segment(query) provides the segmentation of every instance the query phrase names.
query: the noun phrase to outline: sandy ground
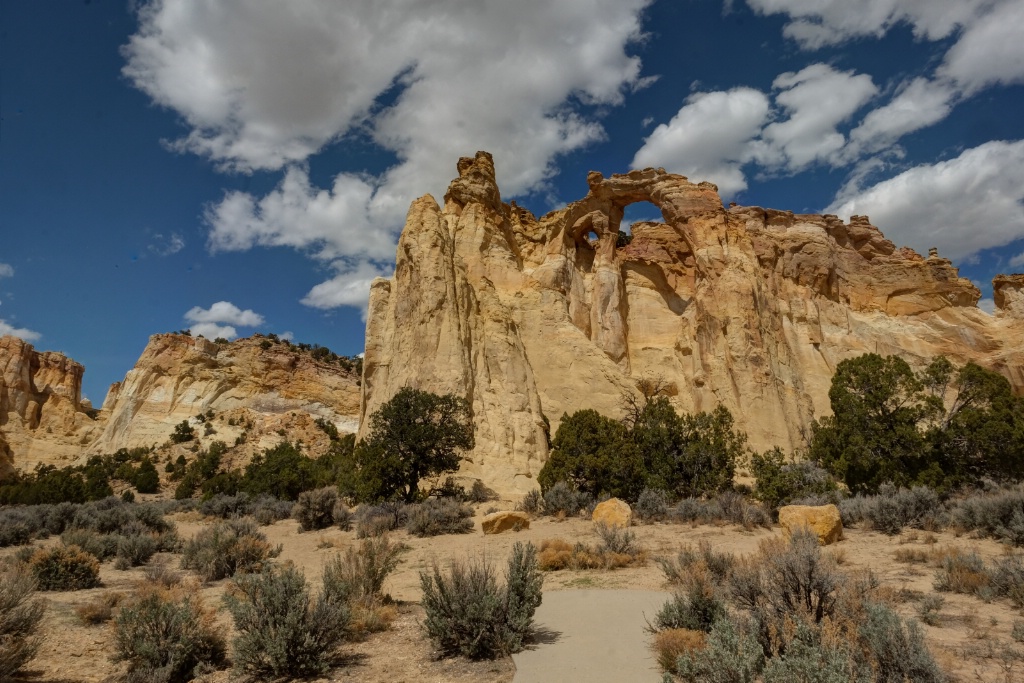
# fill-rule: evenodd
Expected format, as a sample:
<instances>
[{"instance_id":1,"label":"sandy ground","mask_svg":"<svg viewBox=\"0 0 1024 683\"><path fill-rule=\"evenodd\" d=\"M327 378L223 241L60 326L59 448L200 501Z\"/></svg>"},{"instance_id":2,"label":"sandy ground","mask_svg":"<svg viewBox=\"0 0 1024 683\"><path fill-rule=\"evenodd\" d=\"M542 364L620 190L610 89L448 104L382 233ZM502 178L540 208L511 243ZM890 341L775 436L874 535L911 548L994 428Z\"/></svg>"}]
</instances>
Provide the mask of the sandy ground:
<instances>
[{"instance_id":1,"label":"sandy ground","mask_svg":"<svg viewBox=\"0 0 1024 683\"><path fill-rule=\"evenodd\" d=\"M397 571L386 581L385 590L397 601L398 617L391 630L342 647L340 666L322 681L459 681L510 682L515 674L511 659L471 663L460 659L435 660L421 629L419 572L434 563L447 564L451 559L482 558L502 567L513 542L556 538L595 544L598 539L589 520L537 518L528 530L484 537L478 527L486 504L479 507L475 533L420 539L397 531L392 537L410 547ZM1024 681L1024 651L1010 636L1014 622L1024 617L1007 599L986 603L977 597L943 593L944 603L937 626L921 625L932 649L943 668L959 681ZM113 640L110 625L82 626L73 609L107 591L130 592L144 577L144 568L118 572L109 561L101 569L102 587L84 591L43 594L48 605L44 626L46 638L40 654L28 665L24 680L40 683L71 683L113 680L124 667L109 661ZM1005 547L995 541L956 536L951 533L908 532L896 538L865 530L847 529L844 540L829 548L847 571L870 570L900 598L899 610L906 616L915 616L919 598L933 592L934 569L930 565L898 562L893 556L898 550L928 550L950 546L975 550L988 560L1005 553ZM653 556L674 554L681 546L707 539L717 551L745 554L756 550L760 541L778 533L778 529L747 531L731 526L657 524L632 527L640 543ZM295 563L313 580L331 555L357 542L354 531L344 532L337 529L300 533L295 520L286 520L264 528L270 542L284 545L279 561ZM614 570L561 571L545 573L544 591L619 589L665 590L664 576L653 561L644 566ZM233 635L231 621L221 602L227 580L199 587L207 605L219 610L218 619L229 639ZM173 517L183 539L212 522L193 513ZM230 680L230 673L222 671L203 678L210 683ZM178 556L162 554L152 560L177 566ZM0 549L0 556L13 554L17 548Z\"/></svg>"}]
</instances>

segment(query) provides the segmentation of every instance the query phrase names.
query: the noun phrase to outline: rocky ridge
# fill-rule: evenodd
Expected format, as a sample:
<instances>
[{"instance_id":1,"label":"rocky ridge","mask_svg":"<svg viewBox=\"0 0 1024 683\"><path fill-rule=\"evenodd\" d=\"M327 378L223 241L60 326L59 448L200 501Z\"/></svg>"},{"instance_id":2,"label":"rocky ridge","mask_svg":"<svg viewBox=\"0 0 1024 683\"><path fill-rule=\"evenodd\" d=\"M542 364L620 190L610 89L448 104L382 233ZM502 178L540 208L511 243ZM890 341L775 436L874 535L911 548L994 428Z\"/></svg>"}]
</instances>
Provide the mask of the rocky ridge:
<instances>
[{"instance_id":1,"label":"rocky ridge","mask_svg":"<svg viewBox=\"0 0 1024 683\"><path fill-rule=\"evenodd\" d=\"M891 242L863 215L844 223L835 216L802 214L755 207L723 206L715 186L653 168L607 177L591 172L587 197L539 218L519 206L501 201L491 155L480 152L462 160L441 206L429 195L413 201L398 245L395 276L372 283L368 314L361 415L368 416L403 386L466 396L473 407L477 445L463 469L499 491L527 491L546 458L549 440L564 413L588 407L615 418L623 415L627 396L636 396L641 385L659 384L679 411L710 410L720 403L729 408L755 448L803 446L811 420L830 413L827 391L837 363L863 353L898 354L919 365L941 353L957 363L972 361L1005 374L1018 392L1024 388L1024 275L995 278L995 316L978 309L979 290L935 251L926 257ZM660 209L664 221L633 224L631 243L620 247L619 228L626 205L648 201Z\"/></svg>"},{"instance_id":2,"label":"rocky ridge","mask_svg":"<svg viewBox=\"0 0 1024 683\"><path fill-rule=\"evenodd\" d=\"M358 374L329 359L321 359L295 345L258 336L219 344L184 334L158 334L151 337L143 353L123 381L113 384L100 411L80 400L83 366L55 352L36 352L31 345L13 337L0 337L0 450L8 469L31 470L37 463L67 465L90 454L111 453L121 448L160 446L168 440L176 425L185 420L191 423L201 446L218 439L233 447L224 463L230 467L245 464L252 454L286 440L301 440L317 452L326 449L328 436L314 424L318 417L332 422L342 434L357 430L360 395ZM200 417L212 413L215 419L200 421Z\"/></svg>"}]
</instances>

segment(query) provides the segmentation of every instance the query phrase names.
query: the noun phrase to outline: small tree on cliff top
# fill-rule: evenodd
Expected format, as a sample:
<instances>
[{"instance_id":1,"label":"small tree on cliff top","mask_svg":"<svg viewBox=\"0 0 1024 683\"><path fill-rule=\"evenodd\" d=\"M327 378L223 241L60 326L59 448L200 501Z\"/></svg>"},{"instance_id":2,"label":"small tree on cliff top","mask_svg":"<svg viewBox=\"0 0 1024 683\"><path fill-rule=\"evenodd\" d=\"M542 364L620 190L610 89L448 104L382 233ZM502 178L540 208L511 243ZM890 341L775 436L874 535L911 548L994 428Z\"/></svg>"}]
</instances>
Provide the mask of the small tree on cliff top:
<instances>
[{"instance_id":1,"label":"small tree on cliff top","mask_svg":"<svg viewBox=\"0 0 1024 683\"><path fill-rule=\"evenodd\" d=\"M469 404L465 399L449 394L444 396L405 387L370 416L370 435L357 448L356 458L359 469L360 498L379 499L399 497L410 503L419 497L419 484L422 479L457 470L462 452L472 448L475 444Z\"/></svg>"}]
</instances>

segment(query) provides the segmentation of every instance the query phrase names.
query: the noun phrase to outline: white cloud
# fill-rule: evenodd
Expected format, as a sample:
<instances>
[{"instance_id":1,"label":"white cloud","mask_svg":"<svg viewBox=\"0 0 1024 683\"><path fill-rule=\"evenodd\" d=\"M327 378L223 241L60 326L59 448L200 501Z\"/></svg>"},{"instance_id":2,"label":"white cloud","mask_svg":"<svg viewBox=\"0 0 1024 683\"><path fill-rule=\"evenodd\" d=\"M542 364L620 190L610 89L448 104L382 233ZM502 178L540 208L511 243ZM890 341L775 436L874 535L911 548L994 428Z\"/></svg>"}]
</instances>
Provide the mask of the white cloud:
<instances>
[{"instance_id":1,"label":"white cloud","mask_svg":"<svg viewBox=\"0 0 1024 683\"><path fill-rule=\"evenodd\" d=\"M333 265L338 272L335 277L312 288L301 301L305 305L321 309L326 309L342 306L351 306L360 308L365 317L368 300L369 287L374 278L391 276L390 269L384 269L367 262L361 262L352 268L341 261Z\"/></svg>"},{"instance_id":2,"label":"white cloud","mask_svg":"<svg viewBox=\"0 0 1024 683\"><path fill-rule=\"evenodd\" d=\"M279 335L280 339L287 341L292 341L294 338L294 333L291 331L285 331Z\"/></svg>"},{"instance_id":3,"label":"white cloud","mask_svg":"<svg viewBox=\"0 0 1024 683\"><path fill-rule=\"evenodd\" d=\"M990 298L983 298L978 301L977 307L981 310L991 315L995 313L995 304L994 299Z\"/></svg>"},{"instance_id":4,"label":"white cloud","mask_svg":"<svg viewBox=\"0 0 1024 683\"><path fill-rule=\"evenodd\" d=\"M206 323L197 323L192 325L189 329L192 334L196 336L201 336L212 340L220 338L231 340L238 336L235 326L225 325L220 325L208 322Z\"/></svg>"},{"instance_id":5,"label":"white cloud","mask_svg":"<svg viewBox=\"0 0 1024 683\"><path fill-rule=\"evenodd\" d=\"M748 5L761 14L785 14L790 19L783 31L785 36L796 41L803 49L815 49L863 37L880 37L897 24L905 22L911 25L915 37L930 40L938 40L953 34L959 27L969 24L995 4L994 0L958 0L951 2L931 0L789 0L748 0Z\"/></svg>"},{"instance_id":6,"label":"white cloud","mask_svg":"<svg viewBox=\"0 0 1024 683\"><path fill-rule=\"evenodd\" d=\"M167 256L172 255L182 250L185 246L185 242L182 236L177 233L172 233L166 237L160 233L153 234L153 240L148 247L149 251L159 256Z\"/></svg>"},{"instance_id":7,"label":"white cloud","mask_svg":"<svg viewBox=\"0 0 1024 683\"><path fill-rule=\"evenodd\" d=\"M939 74L954 81L968 93L973 93L984 87L998 83L1006 85L1024 83L1024 23L1024 2L1012 0L999 5L966 28L962 36L947 53Z\"/></svg>"},{"instance_id":8,"label":"white cloud","mask_svg":"<svg viewBox=\"0 0 1024 683\"><path fill-rule=\"evenodd\" d=\"M878 93L870 75L838 71L825 64L819 63L808 66L800 71L781 74L773 83L773 88L780 90L774 100L789 113L788 119L768 125L762 133L763 146L758 150L759 160L767 166L781 166L790 171L799 171L816 161L824 160L840 151L846 143L846 137L836 129Z\"/></svg>"},{"instance_id":9,"label":"white cloud","mask_svg":"<svg viewBox=\"0 0 1024 683\"><path fill-rule=\"evenodd\" d=\"M0 263L0 277L11 277L14 275L14 271L13 267L8 264Z\"/></svg>"},{"instance_id":10,"label":"white cloud","mask_svg":"<svg viewBox=\"0 0 1024 683\"><path fill-rule=\"evenodd\" d=\"M856 158L862 154L875 152L893 144L902 136L933 124L945 118L950 111L955 94L947 84L923 78L916 78L902 85L890 102L870 112L850 134L850 144L843 154L848 158Z\"/></svg>"},{"instance_id":11,"label":"white cloud","mask_svg":"<svg viewBox=\"0 0 1024 683\"><path fill-rule=\"evenodd\" d=\"M1024 142L993 141L965 151L957 158L930 165L918 166L866 189L846 188L825 211L846 218L853 214L868 215L896 244L906 244L923 253L928 247L938 247L941 255L954 259L963 258L980 250L1004 245L1016 239L1024 238Z\"/></svg>"},{"instance_id":12,"label":"white cloud","mask_svg":"<svg viewBox=\"0 0 1024 683\"><path fill-rule=\"evenodd\" d=\"M723 196L730 196L746 188L747 184L741 166L749 160L750 141L759 134L769 114L769 100L762 92L749 88L737 88L732 90L693 94L689 97L684 105L669 123L658 125L635 155L631 164L632 168L663 167L670 171L684 174L696 181L709 180L717 184Z\"/></svg>"},{"instance_id":13,"label":"white cloud","mask_svg":"<svg viewBox=\"0 0 1024 683\"><path fill-rule=\"evenodd\" d=\"M372 181L347 174L338 175L330 191L312 187L305 169L292 167L287 172L278 187L259 200L247 193L235 192L227 194L220 203L207 208L205 219L210 228L209 245L212 251L229 251L246 250L256 246L284 246L313 249L318 257L328 259L349 256L394 258L394 239L392 231L375 222L370 207L376 189Z\"/></svg>"},{"instance_id":14,"label":"white cloud","mask_svg":"<svg viewBox=\"0 0 1024 683\"><path fill-rule=\"evenodd\" d=\"M15 328L2 319L0 319L0 336L11 335L30 342L38 340L41 336L40 333L24 328Z\"/></svg>"},{"instance_id":15,"label":"white cloud","mask_svg":"<svg viewBox=\"0 0 1024 683\"><path fill-rule=\"evenodd\" d=\"M221 337L228 339L232 339L237 336L236 326L252 327L264 324L263 316L249 309L242 310L229 301L215 302L208 310L197 306L186 312L184 316L185 320L192 323L190 330L193 334L200 335L210 339Z\"/></svg>"},{"instance_id":16,"label":"white cloud","mask_svg":"<svg viewBox=\"0 0 1024 683\"><path fill-rule=\"evenodd\" d=\"M1018 268L1024 266L1024 253L1020 253L1009 260L1009 266L1014 268Z\"/></svg>"},{"instance_id":17,"label":"white cloud","mask_svg":"<svg viewBox=\"0 0 1024 683\"><path fill-rule=\"evenodd\" d=\"M126 76L157 103L180 113L190 132L172 146L205 156L225 167L238 170L290 168L280 186L263 198L234 191L206 212L212 250L239 250L261 245L311 249L320 259L392 259L397 232L411 200L428 190L440 197L458 159L482 149L494 153L501 189L510 197L541 189L556 172L555 157L604 138L595 105L618 105L625 94L651 83L640 74L640 59L625 52L628 45L641 39L640 12L651 0L499 1L436 0L427 4L392 0L339 3L321 0L253 1L154 0L139 11L140 28L124 48ZM365 136L397 157L397 163L378 177L341 173L328 191L312 187L301 164L311 155L347 135ZM331 299L310 293L310 302ZM324 282L324 291L338 287Z\"/></svg>"}]
</instances>

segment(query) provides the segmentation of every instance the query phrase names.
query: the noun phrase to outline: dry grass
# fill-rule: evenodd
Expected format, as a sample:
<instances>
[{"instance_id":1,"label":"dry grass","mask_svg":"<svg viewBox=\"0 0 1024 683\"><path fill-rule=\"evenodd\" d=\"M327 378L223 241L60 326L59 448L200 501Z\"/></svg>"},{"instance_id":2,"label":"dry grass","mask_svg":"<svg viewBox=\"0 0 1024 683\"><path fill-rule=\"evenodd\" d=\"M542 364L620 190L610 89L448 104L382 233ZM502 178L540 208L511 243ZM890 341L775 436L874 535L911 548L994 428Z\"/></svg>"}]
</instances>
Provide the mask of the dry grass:
<instances>
[{"instance_id":1,"label":"dry grass","mask_svg":"<svg viewBox=\"0 0 1024 683\"><path fill-rule=\"evenodd\" d=\"M105 592L88 602L73 608L83 625L96 625L108 622L112 619L117 608L125 598L124 593L114 592Z\"/></svg>"},{"instance_id":2,"label":"dry grass","mask_svg":"<svg viewBox=\"0 0 1024 683\"><path fill-rule=\"evenodd\" d=\"M613 552L581 543L571 544L562 539L546 539L540 543L538 559L539 569L546 571L600 569L607 570L646 565L648 554L642 548L630 553Z\"/></svg>"},{"instance_id":3,"label":"dry grass","mask_svg":"<svg viewBox=\"0 0 1024 683\"><path fill-rule=\"evenodd\" d=\"M704 632L681 628L678 629L668 629L656 633L652 645L658 663L663 671L671 671L675 669L677 659L681 655L705 649L707 637Z\"/></svg>"}]
</instances>

